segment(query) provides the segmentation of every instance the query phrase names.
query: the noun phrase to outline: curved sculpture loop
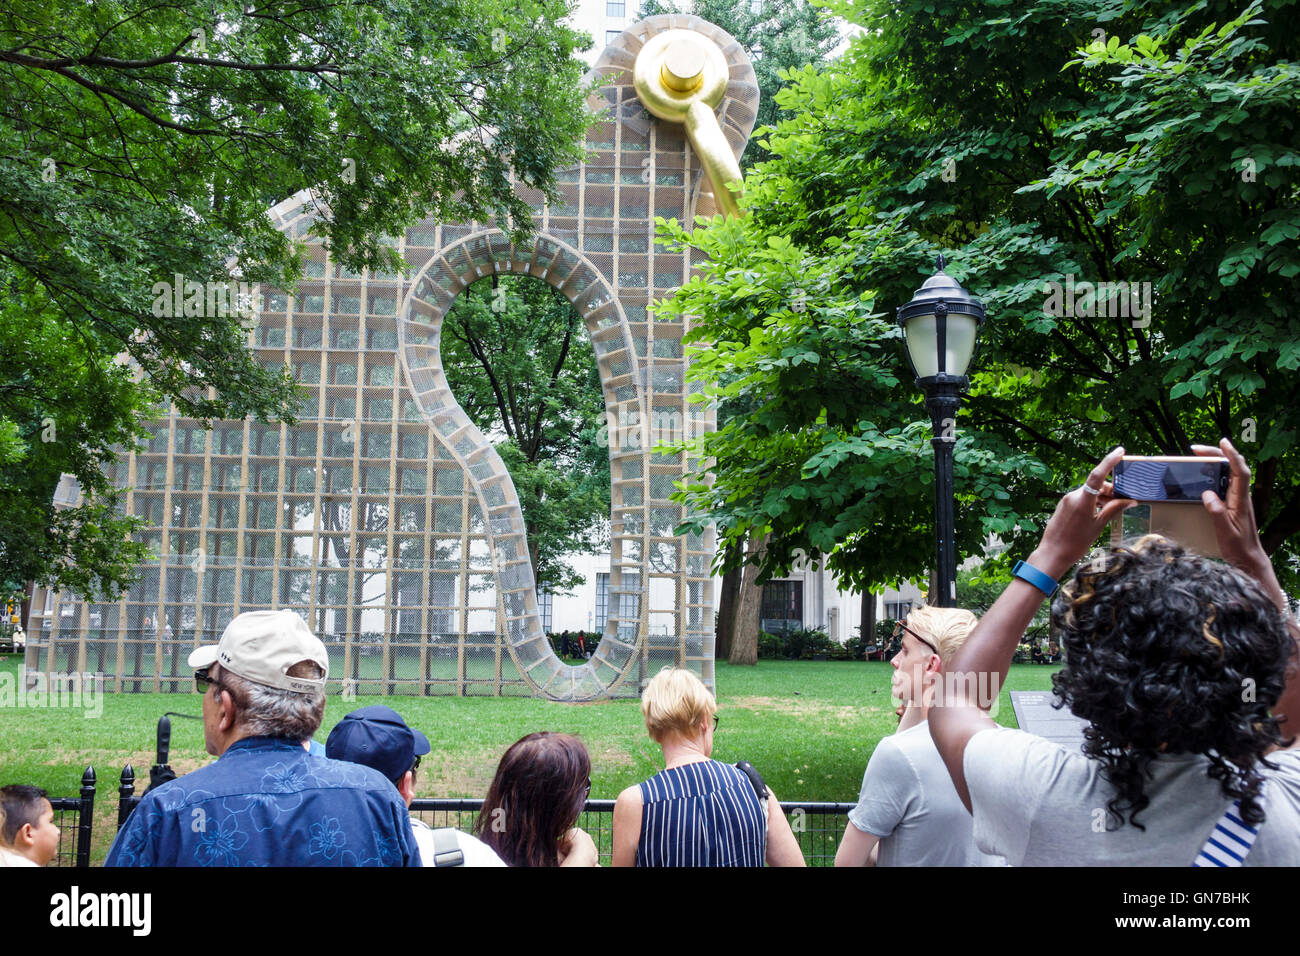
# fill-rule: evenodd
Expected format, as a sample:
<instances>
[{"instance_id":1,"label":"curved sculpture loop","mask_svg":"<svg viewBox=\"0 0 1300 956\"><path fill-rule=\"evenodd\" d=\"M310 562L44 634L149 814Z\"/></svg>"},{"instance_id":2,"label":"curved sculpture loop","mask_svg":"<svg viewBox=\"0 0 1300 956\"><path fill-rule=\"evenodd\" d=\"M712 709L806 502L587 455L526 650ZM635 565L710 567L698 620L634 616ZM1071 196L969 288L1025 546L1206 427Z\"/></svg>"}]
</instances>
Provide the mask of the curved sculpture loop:
<instances>
[{"instance_id":1,"label":"curved sculpture loop","mask_svg":"<svg viewBox=\"0 0 1300 956\"><path fill-rule=\"evenodd\" d=\"M719 28L691 15L667 15L636 23L605 49L592 72L605 118L588 133L589 158L559 176L564 202L548 206L537 192L518 187L533 209L533 239L517 246L491 224L420 222L393 241L410 267L409 275L350 274L308 232L319 211L308 195L285 200L270 212L282 230L306 243L309 263L295 294L271 291L250 342L262 363L292 367L310 396L296 426L217 421L210 430L173 413L154 424L148 449L125 455L111 471L131 513L144 516L159 558L119 603L89 603L67 594L36 594L26 666L36 672L103 672L117 691L178 691L190 685L185 660L192 646L215 641L235 613L268 607L298 609L331 652L331 688L355 693L535 695L568 702L639 693L641 681L665 664L688 665L713 685L712 534L675 536L684 515L670 495L692 463L653 446L713 427L710 414L688 400L682 321L653 321L646 309L686 281L691 254L654 246L654 216L684 220L735 207L725 183L739 176L737 161L754 124L758 93L752 68L739 44ZM442 320L456 295L475 280L494 273L532 274L559 289L583 315L599 368L611 440L611 548L606 621L592 659L574 667L558 659L543 632L518 496L493 442L471 423L449 390L438 350Z\"/></svg>"}]
</instances>

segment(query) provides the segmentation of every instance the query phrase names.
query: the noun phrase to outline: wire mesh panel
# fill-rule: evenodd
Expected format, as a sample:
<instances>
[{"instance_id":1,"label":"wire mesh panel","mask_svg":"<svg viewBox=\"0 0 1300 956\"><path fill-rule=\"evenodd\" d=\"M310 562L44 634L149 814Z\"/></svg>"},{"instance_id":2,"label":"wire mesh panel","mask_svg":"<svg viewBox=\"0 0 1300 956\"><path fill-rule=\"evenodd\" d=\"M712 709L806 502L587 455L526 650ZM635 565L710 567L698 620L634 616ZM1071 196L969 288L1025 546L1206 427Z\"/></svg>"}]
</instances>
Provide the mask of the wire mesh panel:
<instances>
[{"instance_id":1,"label":"wire mesh panel","mask_svg":"<svg viewBox=\"0 0 1300 956\"><path fill-rule=\"evenodd\" d=\"M714 427L711 414L688 402L683 321L651 320L651 298L671 294L691 272L691 254L654 245L652 218L713 215L717 206L682 126L653 118L639 103L630 67L647 40L668 29L691 29L718 45L730 71L726 95L715 113L738 158L752 128L758 97L753 69L740 46L724 31L692 15L647 18L618 36L596 62L592 105L605 113L587 135L588 159L558 175L563 202L548 205L536 191L518 187L533 209L534 238L517 246L491 224L418 222L390 242L411 264L410 274L352 273L330 258L321 241L307 233L319 215L310 194L295 196L270 210L282 231L306 243L307 267L296 292L268 289L249 339L258 361L270 369L289 368L308 396L296 426L220 420L208 428L175 412L151 425L146 447L115 464L114 479L129 489L124 507L147 522L140 536L159 556L117 604L91 605L70 594L37 595L27 665L42 670L102 669L117 691L168 691L182 688L189 649L216 640L235 614L283 607L298 611L329 648L331 689L366 694L536 695L567 701L638 695L643 681L663 664L687 665L713 684L711 534L676 537L684 513L669 497L693 461L651 452L655 445ZM472 424L450 391L438 351L441 323L457 294L482 277L503 272L537 277L561 291L582 315L595 353L606 407L612 482L610 572L604 635L590 660L574 666L560 661L543 632L518 493L491 440Z\"/></svg>"},{"instance_id":2,"label":"wire mesh panel","mask_svg":"<svg viewBox=\"0 0 1300 956\"><path fill-rule=\"evenodd\" d=\"M836 852L848 824L848 814L856 805L851 803L787 803L782 805L797 841L809 866L833 867Z\"/></svg>"},{"instance_id":3,"label":"wire mesh panel","mask_svg":"<svg viewBox=\"0 0 1300 956\"><path fill-rule=\"evenodd\" d=\"M77 799L52 799L51 803L54 809L54 822L59 830L58 848L55 856L49 865L61 867L73 867L77 865L78 840L81 802Z\"/></svg>"},{"instance_id":4,"label":"wire mesh panel","mask_svg":"<svg viewBox=\"0 0 1300 956\"><path fill-rule=\"evenodd\" d=\"M54 822L59 830L59 840L55 856L51 865L89 867L90 846L92 834L96 777L93 767L88 766L83 773L78 797L60 798L48 798L54 813Z\"/></svg>"}]
</instances>

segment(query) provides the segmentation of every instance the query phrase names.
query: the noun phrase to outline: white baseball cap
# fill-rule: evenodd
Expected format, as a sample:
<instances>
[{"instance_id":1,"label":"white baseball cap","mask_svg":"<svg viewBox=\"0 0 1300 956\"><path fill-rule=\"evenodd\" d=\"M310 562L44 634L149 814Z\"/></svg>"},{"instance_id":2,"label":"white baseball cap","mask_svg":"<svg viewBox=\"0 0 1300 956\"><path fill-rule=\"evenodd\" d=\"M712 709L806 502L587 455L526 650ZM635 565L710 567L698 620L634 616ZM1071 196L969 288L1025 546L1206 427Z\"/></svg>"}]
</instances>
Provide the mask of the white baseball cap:
<instances>
[{"instance_id":1,"label":"white baseball cap","mask_svg":"<svg viewBox=\"0 0 1300 956\"><path fill-rule=\"evenodd\" d=\"M187 657L189 666L197 670L218 662L223 669L253 682L297 693L313 693L324 689L328 672L328 656L324 645L311 631L302 617L290 610L247 612L236 616L224 630L219 644L200 646ZM287 670L305 660L312 660L323 670L323 676L317 679L288 676Z\"/></svg>"}]
</instances>

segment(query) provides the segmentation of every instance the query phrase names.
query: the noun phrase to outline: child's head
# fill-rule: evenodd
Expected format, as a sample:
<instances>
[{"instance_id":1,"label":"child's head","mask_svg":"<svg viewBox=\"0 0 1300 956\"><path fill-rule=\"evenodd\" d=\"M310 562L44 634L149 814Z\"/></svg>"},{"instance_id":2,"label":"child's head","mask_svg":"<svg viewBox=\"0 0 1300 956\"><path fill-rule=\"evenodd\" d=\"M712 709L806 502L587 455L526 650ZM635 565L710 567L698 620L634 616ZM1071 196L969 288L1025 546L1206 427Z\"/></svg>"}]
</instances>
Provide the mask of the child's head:
<instances>
[{"instance_id":1,"label":"child's head","mask_svg":"<svg viewBox=\"0 0 1300 956\"><path fill-rule=\"evenodd\" d=\"M59 830L53 821L53 809L44 790L30 785L14 784L0 788L0 841L7 848L42 866L46 865L56 856L59 840Z\"/></svg>"}]
</instances>

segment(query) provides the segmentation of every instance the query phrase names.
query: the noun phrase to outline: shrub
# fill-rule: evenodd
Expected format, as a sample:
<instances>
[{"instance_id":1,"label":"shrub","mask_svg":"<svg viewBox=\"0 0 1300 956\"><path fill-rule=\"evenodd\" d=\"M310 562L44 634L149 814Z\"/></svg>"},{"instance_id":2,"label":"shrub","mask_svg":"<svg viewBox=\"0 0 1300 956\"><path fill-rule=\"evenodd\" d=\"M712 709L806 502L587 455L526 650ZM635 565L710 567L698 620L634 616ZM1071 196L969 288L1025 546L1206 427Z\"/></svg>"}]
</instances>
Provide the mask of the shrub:
<instances>
[{"instance_id":1,"label":"shrub","mask_svg":"<svg viewBox=\"0 0 1300 956\"><path fill-rule=\"evenodd\" d=\"M784 659L784 644L780 636L764 632L759 632L757 656L760 659Z\"/></svg>"},{"instance_id":2,"label":"shrub","mask_svg":"<svg viewBox=\"0 0 1300 956\"><path fill-rule=\"evenodd\" d=\"M901 649L901 639L893 639L893 633L898 622L892 619L885 619L876 622L876 633L885 648L884 657L887 661Z\"/></svg>"},{"instance_id":3,"label":"shrub","mask_svg":"<svg viewBox=\"0 0 1300 956\"><path fill-rule=\"evenodd\" d=\"M831 658L837 660L865 660L868 641L860 633L849 638L842 644L836 644L832 649Z\"/></svg>"},{"instance_id":4,"label":"shrub","mask_svg":"<svg viewBox=\"0 0 1300 956\"><path fill-rule=\"evenodd\" d=\"M865 660L866 651L870 644L861 634L848 638L843 644L832 639L821 629L799 629L775 634L760 631L757 656L762 659L810 660L823 655L832 660ZM893 622L884 622L891 630L883 632L887 635L892 629Z\"/></svg>"}]
</instances>

